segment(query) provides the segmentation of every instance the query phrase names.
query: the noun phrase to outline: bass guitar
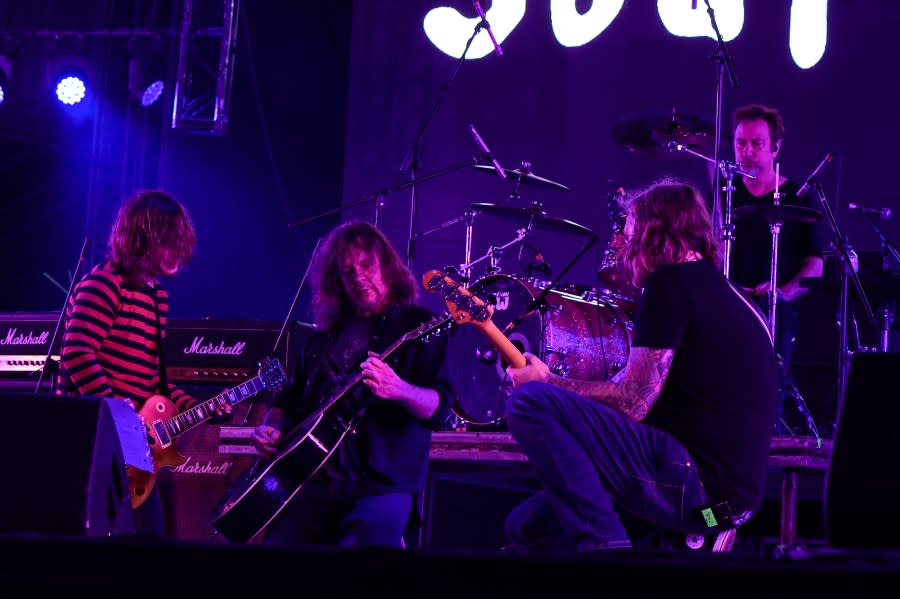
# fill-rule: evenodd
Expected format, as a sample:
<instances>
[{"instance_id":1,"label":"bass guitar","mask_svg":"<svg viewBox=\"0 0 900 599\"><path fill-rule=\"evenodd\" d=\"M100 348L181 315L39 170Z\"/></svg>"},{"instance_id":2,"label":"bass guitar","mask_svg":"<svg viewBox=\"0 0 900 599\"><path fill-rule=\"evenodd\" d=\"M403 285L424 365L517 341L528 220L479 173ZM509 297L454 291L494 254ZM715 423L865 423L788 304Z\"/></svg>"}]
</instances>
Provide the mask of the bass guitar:
<instances>
[{"instance_id":1,"label":"bass guitar","mask_svg":"<svg viewBox=\"0 0 900 599\"><path fill-rule=\"evenodd\" d=\"M423 284L425 289L440 296L444 299L455 324L472 324L482 332L509 365L518 368L525 366L526 362L525 358L516 346L498 328L491 319L493 312L493 307L467 289L447 274L433 269L423 276Z\"/></svg>"},{"instance_id":2,"label":"bass guitar","mask_svg":"<svg viewBox=\"0 0 900 599\"><path fill-rule=\"evenodd\" d=\"M347 436L355 430L365 411L348 397L362 380L361 370L357 370L353 375L338 381L333 392L319 402L317 406L304 420L285 435L277 452L269 458L257 458L228 490L211 512L209 523L218 533L231 542L244 543L256 536L278 515L287 504L326 463ZM406 333L379 356L383 361L404 344L431 334L450 323L450 316L440 315Z\"/></svg>"},{"instance_id":3,"label":"bass guitar","mask_svg":"<svg viewBox=\"0 0 900 599\"><path fill-rule=\"evenodd\" d=\"M160 394L149 397L138 413L147 429L147 439L153 463L153 473L131 466L126 469L133 507L137 508L146 501L154 485L158 472L165 467L173 468L185 463L186 458L177 451L175 441L178 436L215 416L217 408L228 404L233 406L265 390L276 392L282 388L286 380L284 369L278 359L266 357L258 363L258 375L179 414L172 401Z\"/></svg>"}]
</instances>

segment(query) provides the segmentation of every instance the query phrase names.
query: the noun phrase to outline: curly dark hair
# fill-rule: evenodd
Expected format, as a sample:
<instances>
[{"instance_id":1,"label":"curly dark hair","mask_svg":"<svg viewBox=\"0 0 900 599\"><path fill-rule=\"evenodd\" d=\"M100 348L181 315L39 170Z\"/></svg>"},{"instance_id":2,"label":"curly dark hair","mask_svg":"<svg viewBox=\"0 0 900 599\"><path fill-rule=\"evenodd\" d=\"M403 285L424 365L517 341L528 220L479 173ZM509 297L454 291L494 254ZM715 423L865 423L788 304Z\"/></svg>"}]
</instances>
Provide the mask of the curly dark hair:
<instances>
[{"instance_id":1,"label":"curly dark hair","mask_svg":"<svg viewBox=\"0 0 900 599\"><path fill-rule=\"evenodd\" d=\"M187 209L170 195L161 191L141 191L126 200L120 209L112 228L109 240L109 259L115 267L123 272L127 278L137 281L146 276L154 277L158 275L159 266L165 252L171 252L173 258L183 264L192 257L197 244L195 228Z\"/></svg>"},{"instance_id":2,"label":"curly dark hair","mask_svg":"<svg viewBox=\"0 0 900 599\"><path fill-rule=\"evenodd\" d=\"M314 293L312 302L314 321L317 326L324 329L330 329L343 323L354 314L354 308L341 280L340 260L347 247L355 247L366 252L372 252L378 257L388 295L386 306L412 305L418 297L418 287L414 277L384 234L378 229L365 221L353 220L340 225L328 235L316 257L312 272Z\"/></svg>"},{"instance_id":3,"label":"curly dark hair","mask_svg":"<svg viewBox=\"0 0 900 599\"><path fill-rule=\"evenodd\" d=\"M633 283L642 288L648 276L661 266L682 262L690 251L696 251L702 258L720 267L722 259L719 241L714 234L709 210L698 189L692 185L667 176L628 199L629 214L632 220L632 233L626 249L626 266Z\"/></svg>"},{"instance_id":4,"label":"curly dark hair","mask_svg":"<svg viewBox=\"0 0 900 599\"><path fill-rule=\"evenodd\" d=\"M740 107L733 113L732 120L733 128L733 132L741 122L751 120L764 120L768 125L771 141L776 144L784 140L785 128L782 116L777 109L761 104L751 104Z\"/></svg>"}]
</instances>

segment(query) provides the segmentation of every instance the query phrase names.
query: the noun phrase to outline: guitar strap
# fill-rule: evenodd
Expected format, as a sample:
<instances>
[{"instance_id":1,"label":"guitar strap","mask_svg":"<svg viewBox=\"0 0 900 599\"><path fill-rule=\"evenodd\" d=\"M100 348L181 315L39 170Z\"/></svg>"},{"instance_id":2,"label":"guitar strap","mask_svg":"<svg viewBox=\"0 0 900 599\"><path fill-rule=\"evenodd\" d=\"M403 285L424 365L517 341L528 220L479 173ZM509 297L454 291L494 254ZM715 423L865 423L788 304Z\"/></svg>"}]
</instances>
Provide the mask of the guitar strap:
<instances>
[{"instance_id":1,"label":"guitar strap","mask_svg":"<svg viewBox=\"0 0 900 599\"><path fill-rule=\"evenodd\" d=\"M159 286L154 286L154 307L156 318L156 330L157 348L159 359L159 379L160 383L159 390L159 394L169 397L169 390L165 365L163 343L161 329L161 319L159 307Z\"/></svg>"}]
</instances>

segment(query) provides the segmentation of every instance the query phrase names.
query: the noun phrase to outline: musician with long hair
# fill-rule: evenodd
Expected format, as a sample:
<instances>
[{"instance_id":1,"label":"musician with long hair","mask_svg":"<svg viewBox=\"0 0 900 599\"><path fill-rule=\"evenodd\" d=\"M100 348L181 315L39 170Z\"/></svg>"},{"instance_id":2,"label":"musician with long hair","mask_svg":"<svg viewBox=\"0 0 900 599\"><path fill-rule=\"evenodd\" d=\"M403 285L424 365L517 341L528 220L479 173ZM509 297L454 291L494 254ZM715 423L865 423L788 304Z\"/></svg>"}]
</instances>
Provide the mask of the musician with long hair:
<instances>
[{"instance_id":1,"label":"musician with long hair","mask_svg":"<svg viewBox=\"0 0 900 599\"><path fill-rule=\"evenodd\" d=\"M404 532L418 523L417 501L424 489L432 431L440 428L448 416L452 393L446 361L447 342L445 334L427 342L408 342L382 361L380 352L435 315L417 304L417 283L385 236L376 227L361 221L352 221L335 228L324 241L312 267L314 321L318 330L306 341L293 375L292 384L275 398L262 423L251 436L261 454L274 455L291 432L321 402L325 401L346 377L362 372L361 384L338 403L341 417L354 418L362 414L353 433L347 435L317 474L306 481L300 472L296 493L265 530L266 543L347 546L404 546Z\"/></svg>"},{"instance_id":2,"label":"musician with long hair","mask_svg":"<svg viewBox=\"0 0 900 599\"><path fill-rule=\"evenodd\" d=\"M162 346L169 307L169 297L160 280L174 277L191 258L196 246L196 235L193 223L185 206L163 191L142 191L127 199L120 208L110 233L108 258L96 266L77 283L67 308L61 358L64 393L111 397L130 402L138 410L149 397L159 394L169 398L181 412L197 403L189 394L166 380L160 367ZM154 493L136 512L137 533L163 535L162 507L155 488Z\"/></svg>"},{"instance_id":3,"label":"musician with long hair","mask_svg":"<svg viewBox=\"0 0 900 599\"><path fill-rule=\"evenodd\" d=\"M776 403L777 373L775 357L764 316L740 288L730 283L720 271L721 257L706 204L692 185L666 178L630 198L626 226L626 261L633 283L643 290L636 313L633 344L626 367L608 381L578 381L553 374L539 358L526 353L526 366L507 370L516 388L510 399L508 426L542 481L544 490L514 509L507 518L507 533L514 547L524 551L597 551L631 549L632 539L621 514L673 531L706 532L702 509L711 508L729 527L742 523L761 505Z\"/></svg>"}]
</instances>

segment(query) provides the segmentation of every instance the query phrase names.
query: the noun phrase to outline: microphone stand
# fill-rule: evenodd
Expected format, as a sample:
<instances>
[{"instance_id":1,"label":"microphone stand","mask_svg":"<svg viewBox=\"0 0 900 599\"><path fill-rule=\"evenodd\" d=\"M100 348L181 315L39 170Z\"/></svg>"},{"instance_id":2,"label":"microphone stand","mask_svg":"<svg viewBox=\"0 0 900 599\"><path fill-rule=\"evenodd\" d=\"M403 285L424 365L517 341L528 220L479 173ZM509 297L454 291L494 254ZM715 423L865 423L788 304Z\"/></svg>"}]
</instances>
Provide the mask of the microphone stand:
<instances>
[{"instance_id":1,"label":"microphone stand","mask_svg":"<svg viewBox=\"0 0 900 599\"><path fill-rule=\"evenodd\" d=\"M397 191L410 187L414 187L417 183L426 181L459 169L469 166L480 164L487 154L481 154L472 158L441 169L415 179L411 179L402 183L378 191L353 202L331 209L308 218L293 222L288 225L289 228L297 227L343 210L376 200L376 227L380 222L379 208L383 206L384 198Z\"/></svg>"},{"instance_id":2,"label":"microphone stand","mask_svg":"<svg viewBox=\"0 0 900 599\"><path fill-rule=\"evenodd\" d=\"M420 129L416 138L400 165L395 182L395 186L406 171L410 171L411 190L410 199L410 214L407 253L407 266L411 268L415 253L415 236L417 204L416 181L416 175L418 168L418 148L427 130L437 113L453 80L458 72L475 37L485 26L485 22L482 18L475 27L471 36L467 41L463 52L452 68L448 77L439 89L440 93L425 122ZM380 215L376 210L376 220L380 222Z\"/></svg>"},{"instance_id":3,"label":"microphone stand","mask_svg":"<svg viewBox=\"0 0 900 599\"><path fill-rule=\"evenodd\" d=\"M717 63L716 81L714 151L713 164L719 164L721 149L722 122L723 86L724 70L727 68L732 86L735 90L739 87L731 58L718 27L714 12L710 4L709 0L705 0L712 27L715 33L718 50L717 55L711 58ZM721 199L720 194L721 178L720 169L715 169L714 174L714 187L712 211L713 225L722 227L723 234L722 238L725 242L725 253L724 260L725 276L728 277L730 243L732 238L729 220L730 216L731 180L729 176L726 192L729 205L726 211L726 223L721 225Z\"/></svg>"},{"instance_id":4,"label":"microphone stand","mask_svg":"<svg viewBox=\"0 0 900 599\"><path fill-rule=\"evenodd\" d=\"M882 256L882 268L884 272L889 272L889 257L892 257L895 262L900 266L900 254L890 239L889 240L880 228L871 214L863 212L867 219L881 240ZM890 309L890 302L885 296L883 307L880 339L882 352L887 352L889 348L889 335L890 329L893 323L893 316ZM887 289L892 291L892 287ZM889 297L893 298L892 293Z\"/></svg>"},{"instance_id":5,"label":"microphone stand","mask_svg":"<svg viewBox=\"0 0 900 599\"><path fill-rule=\"evenodd\" d=\"M440 93L429 115L421 128L412 146L403 159L397 173L394 185L346 205L342 205L309 218L289 223L288 228L298 227L323 217L375 200L374 225L380 229L385 197L393 192L411 187L410 221L407 254L407 266L411 267L415 246L414 234L417 204L416 187L418 183L461 168L479 163L482 158L490 158L486 153L476 158L441 170L423 177L416 177L418 166L417 154L419 145L442 103L451 83L461 66L475 37L486 24L480 19L466 43L463 53L452 68L448 78L440 87ZM412 175L406 183L398 183L408 169Z\"/></svg>"},{"instance_id":6,"label":"microphone stand","mask_svg":"<svg viewBox=\"0 0 900 599\"><path fill-rule=\"evenodd\" d=\"M75 286L80 278L80 271L82 266L85 261L89 244L89 238L85 237L83 244L62 308L52 337L48 346L48 351L45 357L44 363L34 389L34 395L39 394L41 386L48 368L51 368L51 360L53 349L65 318L67 307ZM51 394L55 391L58 381L51 379ZM60 363L55 366L60 367Z\"/></svg>"},{"instance_id":7,"label":"microphone stand","mask_svg":"<svg viewBox=\"0 0 900 599\"><path fill-rule=\"evenodd\" d=\"M841 264L841 276L839 310L840 315L839 330L838 383L838 414L843 404L849 367L849 350L847 340L848 308L848 278L852 279L869 320L874 326L878 326L873 311L862 286L858 274L852 265L848 251L848 244L847 237L841 231L820 183L816 180L813 185L822 207L822 211L826 216L832 231L834 244L839 253Z\"/></svg>"}]
</instances>

